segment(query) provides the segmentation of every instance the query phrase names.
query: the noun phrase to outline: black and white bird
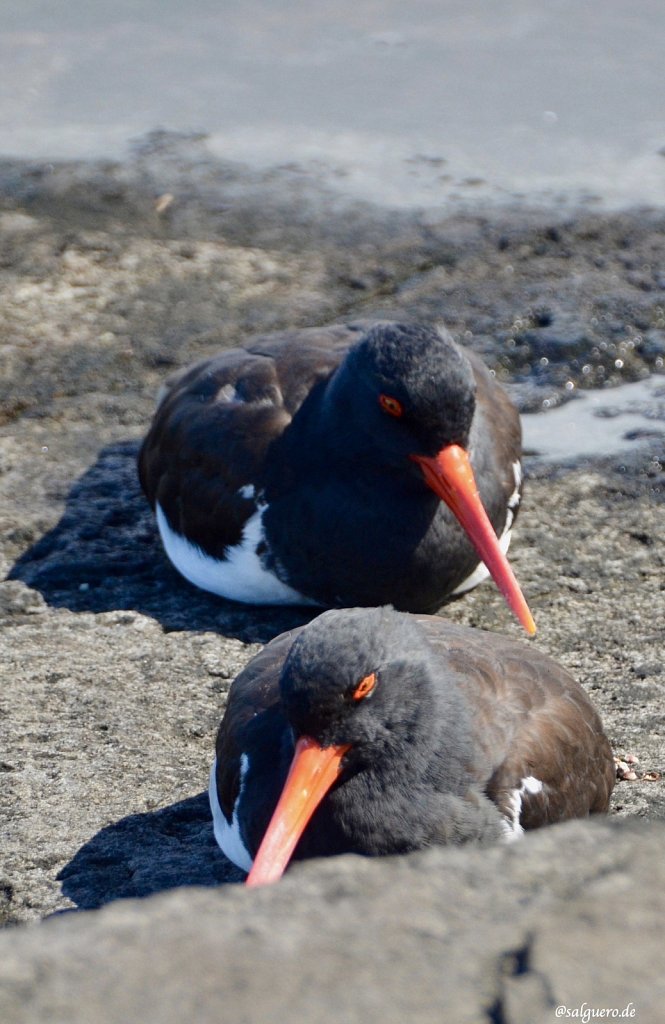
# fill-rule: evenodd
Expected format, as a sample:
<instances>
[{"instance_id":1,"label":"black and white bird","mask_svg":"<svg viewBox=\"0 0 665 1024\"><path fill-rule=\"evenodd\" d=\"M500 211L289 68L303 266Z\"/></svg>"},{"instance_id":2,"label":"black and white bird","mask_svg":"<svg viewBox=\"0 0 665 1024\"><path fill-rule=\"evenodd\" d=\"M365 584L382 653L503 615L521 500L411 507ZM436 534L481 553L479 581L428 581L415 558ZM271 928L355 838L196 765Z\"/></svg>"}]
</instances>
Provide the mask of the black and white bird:
<instances>
[{"instance_id":1,"label":"black and white bird","mask_svg":"<svg viewBox=\"0 0 665 1024\"><path fill-rule=\"evenodd\" d=\"M530 634L536 627L505 555L521 494L521 431L517 410L480 360L472 352L463 352L444 330L420 324L344 324L269 335L192 366L169 383L139 455L140 481L155 511L163 546L173 565L194 585L234 600L256 604L311 604L331 607L391 604L404 611L433 612L448 599L473 587L491 573L517 617Z\"/></svg>"},{"instance_id":2,"label":"black and white bird","mask_svg":"<svg viewBox=\"0 0 665 1024\"><path fill-rule=\"evenodd\" d=\"M210 800L216 839L223 852L249 874L248 884L257 885L277 880L291 859L353 852L368 855L398 854L438 844L517 838L525 829L606 811L615 778L613 755L598 716L581 686L554 661L530 646L433 617L404 614L390 608L329 610L307 625L273 639L234 680L217 738L216 759L210 778Z\"/></svg>"}]
</instances>

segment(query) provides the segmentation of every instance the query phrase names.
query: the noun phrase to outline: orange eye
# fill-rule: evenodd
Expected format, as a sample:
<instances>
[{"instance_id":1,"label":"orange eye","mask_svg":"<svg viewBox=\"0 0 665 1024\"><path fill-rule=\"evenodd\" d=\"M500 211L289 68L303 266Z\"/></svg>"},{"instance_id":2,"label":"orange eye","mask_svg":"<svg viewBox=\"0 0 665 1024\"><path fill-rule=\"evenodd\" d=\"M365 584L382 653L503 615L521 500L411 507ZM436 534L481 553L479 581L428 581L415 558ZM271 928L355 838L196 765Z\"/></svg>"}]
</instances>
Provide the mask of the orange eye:
<instances>
[{"instance_id":1,"label":"orange eye","mask_svg":"<svg viewBox=\"0 0 665 1024\"><path fill-rule=\"evenodd\" d=\"M352 695L352 700L359 701L365 698L374 690L376 683L376 673L371 673L371 674L363 678L358 685Z\"/></svg>"},{"instance_id":2,"label":"orange eye","mask_svg":"<svg viewBox=\"0 0 665 1024\"><path fill-rule=\"evenodd\" d=\"M394 417L398 418L402 416L404 411L401 403L396 398L383 394L379 394L379 403L384 412Z\"/></svg>"}]
</instances>

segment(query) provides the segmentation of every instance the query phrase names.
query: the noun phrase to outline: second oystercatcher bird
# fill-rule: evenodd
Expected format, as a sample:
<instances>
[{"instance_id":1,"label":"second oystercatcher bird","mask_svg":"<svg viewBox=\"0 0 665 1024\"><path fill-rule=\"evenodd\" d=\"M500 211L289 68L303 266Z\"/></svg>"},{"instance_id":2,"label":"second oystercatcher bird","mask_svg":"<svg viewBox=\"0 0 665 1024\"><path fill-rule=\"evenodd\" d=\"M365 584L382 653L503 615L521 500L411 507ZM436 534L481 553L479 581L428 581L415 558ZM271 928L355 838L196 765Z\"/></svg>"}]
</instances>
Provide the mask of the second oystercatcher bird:
<instances>
[{"instance_id":1,"label":"second oystercatcher bird","mask_svg":"<svg viewBox=\"0 0 665 1024\"><path fill-rule=\"evenodd\" d=\"M444 330L423 325L379 322L345 324L269 335L194 365L168 384L138 458L141 483L154 509L163 545L171 562L193 584L228 598L255 604L315 604L329 607L391 604L406 611L433 612L448 598L468 590L491 573L513 611L530 634L536 627L505 555L521 494L521 432L517 410L477 356L462 351Z\"/></svg>"},{"instance_id":2,"label":"second oystercatcher bird","mask_svg":"<svg viewBox=\"0 0 665 1024\"><path fill-rule=\"evenodd\" d=\"M290 859L349 853L370 855L398 854L438 844L515 838L526 829L607 810L615 776L612 752L595 710L580 685L550 658L520 643L433 617L404 614L389 608L328 610L309 624L281 635L266 646L234 680L218 735L209 789L216 840L225 854L249 874L248 885L264 884L279 878Z\"/></svg>"}]
</instances>

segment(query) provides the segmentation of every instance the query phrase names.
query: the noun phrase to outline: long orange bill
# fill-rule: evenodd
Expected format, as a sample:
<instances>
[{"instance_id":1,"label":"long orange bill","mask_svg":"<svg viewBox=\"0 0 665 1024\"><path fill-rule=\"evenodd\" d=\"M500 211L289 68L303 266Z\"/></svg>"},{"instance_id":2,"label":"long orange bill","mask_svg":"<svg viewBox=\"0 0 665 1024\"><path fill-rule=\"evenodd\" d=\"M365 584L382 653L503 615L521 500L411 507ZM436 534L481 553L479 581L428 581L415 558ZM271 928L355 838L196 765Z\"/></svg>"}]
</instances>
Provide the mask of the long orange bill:
<instances>
[{"instance_id":1,"label":"long orange bill","mask_svg":"<svg viewBox=\"0 0 665 1024\"><path fill-rule=\"evenodd\" d=\"M500 547L494 530L481 501L468 454L460 445L449 445L433 457L414 455L410 457L419 464L429 487L448 505L468 535L477 553L486 566L513 612L529 634L533 635L536 631L535 623L508 561Z\"/></svg>"},{"instance_id":2,"label":"long orange bill","mask_svg":"<svg viewBox=\"0 0 665 1024\"><path fill-rule=\"evenodd\" d=\"M314 812L340 773L342 759L351 745L323 747L311 737L301 737L297 742L289 773L281 795L245 883L248 886L259 886L277 881L282 875L299 840Z\"/></svg>"}]
</instances>

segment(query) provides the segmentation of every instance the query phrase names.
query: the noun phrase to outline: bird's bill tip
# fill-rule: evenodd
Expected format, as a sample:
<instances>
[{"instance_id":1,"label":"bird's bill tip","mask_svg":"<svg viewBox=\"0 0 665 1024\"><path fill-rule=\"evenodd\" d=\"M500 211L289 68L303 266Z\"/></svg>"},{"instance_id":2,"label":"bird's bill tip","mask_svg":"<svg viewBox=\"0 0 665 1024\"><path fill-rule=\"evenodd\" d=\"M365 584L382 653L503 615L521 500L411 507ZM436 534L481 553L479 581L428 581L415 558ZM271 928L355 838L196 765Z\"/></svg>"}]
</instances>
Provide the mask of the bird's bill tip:
<instances>
[{"instance_id":1,"label":"bird's bill tip","mask_svg":"<svg viewBox=\"0 0 665 1024\"><path fill-rule=\"evenodd\" d=\"M526 610L526 614L519 619L529 636L535 636L537 629L535 621L530 611L527 606Z\"/></svg>"},{"instance_id":2,"label":"bird's bill tip","mask_svg":"<svg viewBox=\"0 0 665 1024\"><path fill-rule=\"evenodd\" d=\"M510 607L528 634L532 636L537 632L535 622L506 556L501 548L496 534L481 500L468 453L462 446L453 444L445 447L435 456L411 455L412 459L419 464L428 485L450 508L467 534L477 553L486 566Z\"/></svg>"},{"instance_id":3,"label":"bird's bill tip","mask_svg":"<svg viewBox=\"0 0 665 1024\"><path fill-rule=\"evenodd\" d=\"M351 746L347 745L324 747L310 737L301 737L297 742L290 769L283 790L245 883L249 888L269 884L278 880L284 872L295 848L314 812L339 775L343 758Z\"/></svg>"}]
</instances>

